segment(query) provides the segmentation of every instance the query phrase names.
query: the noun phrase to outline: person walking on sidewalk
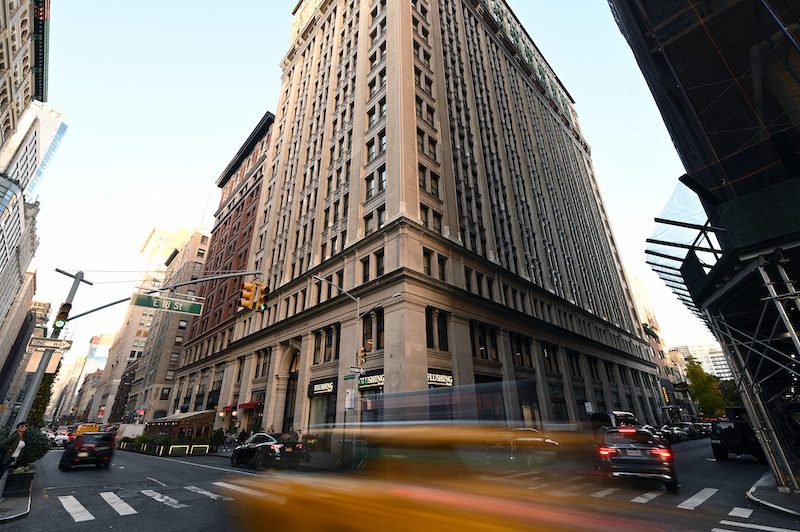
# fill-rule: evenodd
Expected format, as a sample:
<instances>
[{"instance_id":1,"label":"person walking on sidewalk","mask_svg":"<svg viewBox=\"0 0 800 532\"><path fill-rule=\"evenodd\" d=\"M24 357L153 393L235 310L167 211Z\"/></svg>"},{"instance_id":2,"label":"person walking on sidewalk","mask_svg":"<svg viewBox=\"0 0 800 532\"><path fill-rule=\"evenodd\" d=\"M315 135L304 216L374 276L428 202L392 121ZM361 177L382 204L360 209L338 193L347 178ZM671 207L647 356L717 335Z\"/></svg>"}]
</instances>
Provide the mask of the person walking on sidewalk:
<instances>
[{"instance_id":1,"label":"person walking on sidewalk","mask_svg":"<svg viewBox=\"0 0 800 532\"><path fill-rule=\"evenodd\" d=\"M25 445L24 437L28 427L27 422L23 421L16 425L16 430L3 440L0 440L0 451L1 455L0 470L0 477L16 463Z\"/></svg>"}]
</instances>

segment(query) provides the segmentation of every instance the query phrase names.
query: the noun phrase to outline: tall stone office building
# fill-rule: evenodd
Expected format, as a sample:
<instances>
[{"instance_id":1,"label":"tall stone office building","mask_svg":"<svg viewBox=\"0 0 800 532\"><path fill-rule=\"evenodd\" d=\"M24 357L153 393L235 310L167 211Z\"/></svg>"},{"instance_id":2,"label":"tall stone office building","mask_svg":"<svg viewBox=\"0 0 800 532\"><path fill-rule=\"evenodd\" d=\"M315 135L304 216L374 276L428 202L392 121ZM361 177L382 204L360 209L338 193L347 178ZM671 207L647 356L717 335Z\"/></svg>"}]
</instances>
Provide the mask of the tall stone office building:
<instances>
[{"instance_id":1,"label":"tall stone office building","mask_svg":"<svg viewBox=\"0 0 800 532\"><path fill-rule=\"evenodd\" d=\"M297 4L290 48L283 61L282 85L267 159L249 268L261 271L271 293L266 312L240 311L233 340L223 350L185 350L185 370L198 375L224 360L233 368L222 377L219 409L224 416L235 411L244 425L257 408L262 428L308 431L318 423L385 419L393 405L389 393L474 384L477 393L464 404L434 404L446 394L431 394L431 414L527 424L580 422L590 410L631 409L644 421L654 422L660 407L656 369L636 315L571 97L506 4L499 0L302 0ZM365 374L354 380L346 379L361 347L366 351Z\"/></svg>"}]
</instances>

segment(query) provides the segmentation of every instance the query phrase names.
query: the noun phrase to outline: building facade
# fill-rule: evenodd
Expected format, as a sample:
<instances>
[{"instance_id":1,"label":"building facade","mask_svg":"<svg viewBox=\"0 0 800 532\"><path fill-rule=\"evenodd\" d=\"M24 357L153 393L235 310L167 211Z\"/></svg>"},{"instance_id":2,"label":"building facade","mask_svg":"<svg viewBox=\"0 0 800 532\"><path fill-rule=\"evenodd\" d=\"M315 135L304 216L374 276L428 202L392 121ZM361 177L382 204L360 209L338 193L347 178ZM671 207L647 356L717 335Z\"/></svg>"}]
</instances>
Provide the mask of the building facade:
<instances>
[{"instance_id":1,"label":"building facade","mask_svg":"<svg viewBox=\"0 0 800 532\"><path fill-rule=\"evenodd\" d=\"M249 268L260 272L270 294L266 312L239 312L232 340L209 348L197 344L183 352L174 402L175 409L207 409L209 403L195 400L204 382L220 390L218 425L306 432L323 423L386 419L398 393L464 385L483 390L465 404L431 405L450 416L529 425L576 424L593 411L626 408L652 424L659 408L657 370L639 324L571 98L505 2L469 0L305 0L297 3L292 43L282 65L282 84L264 174ZM364 373L358 380L348 378L362 348L365 352Z\"/></svg>"},{"instance_id":2,"label":"building facade","mask_svg":"<svg viewBox=\"0 0 800 532\"><path fill-rule=\"evenodd\" d=\"M146 341L142 358L138 360L137 369L133 377L132 386L128 402L132 405L137 420L145 422L164 417L171 413L170 402L172 389L181 351L185 344L189 326L190 315L157 310L152 318L152 325ZM209 253L210 233L196 231L182 248L171 255L166 262L167 269L164 280L165 286L170 286L199 278ZM181 299L191 299L198 289L197 285L190 284L176 289L174 296Z\"/></svg>"}]
</instances>

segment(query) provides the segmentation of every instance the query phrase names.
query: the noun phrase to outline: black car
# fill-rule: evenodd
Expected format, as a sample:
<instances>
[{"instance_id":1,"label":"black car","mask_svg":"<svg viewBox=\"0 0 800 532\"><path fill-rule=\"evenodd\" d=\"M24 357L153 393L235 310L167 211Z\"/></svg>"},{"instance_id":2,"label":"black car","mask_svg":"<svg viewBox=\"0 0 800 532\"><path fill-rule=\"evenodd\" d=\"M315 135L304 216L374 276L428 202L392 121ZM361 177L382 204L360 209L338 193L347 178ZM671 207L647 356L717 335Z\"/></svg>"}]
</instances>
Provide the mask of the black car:
<instances>
[{"instance_id":1,"label":"black car","mask_svg":"<svg viewBox=\"0 0 800 532\"><path fill-rule=\"evenodd\" d=\"M94 465L98 467L107 468L110 464L113 454L115 446L114 438L115 432L87 432L81 434L67 444L60 460L58 468L64 471L70 469L75 466L84 465Z\"/></svg>"},{"instance_id":2,"label":"black car","mask_svg":"<svg viewBox=\"0 0 800 532\"><path fill-rule=\"evenodd\" d=\"M738 406L730 406L726 408L727 419L712 421L711 426L711 443L713 455L717 460L726 460L731 452L737 455L749 454L761 462L766 461L765 455L746 414L744 407Z\"/></svg>"},{"instance_id":3,"label":"black car","mask_svg":"<svg viewBox=\"0 0 800 532\"><path fill-rule=\"evenodd\" d=\"M296 468L304 456L303 444L290 434L277 434L255 433L242 444L234 448L230 459L232 467L251 462L256 469L261 469L265 467L282 465L292 469Z\"/></svg>"},{"instance_id":4,"label":"black car","mask_svg":"<svg viewBox=\"0 0 800 532\"><path fill-rule=\"evenodd\" d=\"M648 431L640 428L630 427L621 427L606 431L603 436L603 440L598 449L598 469L602 475L608 479L626 477L652 479L663 482L669 492L674 493L678 492L678 483L674 468L673 455L671 450L665 442Z\"/></svg>"}]
</instances>

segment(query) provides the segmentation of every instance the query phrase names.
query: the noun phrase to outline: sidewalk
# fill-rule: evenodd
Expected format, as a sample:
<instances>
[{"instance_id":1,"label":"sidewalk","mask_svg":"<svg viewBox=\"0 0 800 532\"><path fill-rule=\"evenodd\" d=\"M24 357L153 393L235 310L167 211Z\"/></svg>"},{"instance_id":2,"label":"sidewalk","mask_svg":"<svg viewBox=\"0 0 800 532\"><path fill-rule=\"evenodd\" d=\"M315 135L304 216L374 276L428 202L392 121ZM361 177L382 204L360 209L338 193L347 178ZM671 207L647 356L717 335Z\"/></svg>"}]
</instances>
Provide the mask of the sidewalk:
<instances>
[{"instance_id":1,"label":"sidewalk","mask_svg":"<svg viewBox=\"0 0 800 532\"><path fill-rule=\"evenodd\" d=\"M779 492L774 478L771 472L767 471L748 491L745 495L752 501L772 509L791 515L800 516L800 493L794 492Z\"/></svg>"}]
</instances>

